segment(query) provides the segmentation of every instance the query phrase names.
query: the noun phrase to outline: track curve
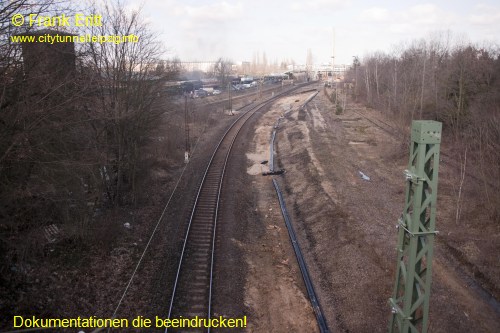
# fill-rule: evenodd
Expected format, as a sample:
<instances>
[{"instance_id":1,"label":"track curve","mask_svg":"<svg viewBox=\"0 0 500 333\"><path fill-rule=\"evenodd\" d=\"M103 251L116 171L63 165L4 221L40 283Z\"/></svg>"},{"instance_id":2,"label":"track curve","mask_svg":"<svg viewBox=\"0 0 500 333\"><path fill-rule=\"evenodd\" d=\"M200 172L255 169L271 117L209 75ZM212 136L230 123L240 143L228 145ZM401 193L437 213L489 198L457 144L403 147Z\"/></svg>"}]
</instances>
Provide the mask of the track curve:
<instances>
[{"instance_id":1,"label":"track curve","mask_svg":"<svg viewBox=\"0 0 500 333\"><path fill-rule=\"evenodd\" d=\"M195 199L185 235L171 297L168 313L168 318L211 318L212 310L212 287L215 252L215 244L218 214L223 180L227 163L233 144L241 129L250 118L258 111L275 100L304 86L300 85L275 96L266 101L250 107L237 118L219 141L205 171ZM199 332L210 332L210 328L197 330ZM165 332L178 330L166 328Z\"/></svg>"}]
</instances>

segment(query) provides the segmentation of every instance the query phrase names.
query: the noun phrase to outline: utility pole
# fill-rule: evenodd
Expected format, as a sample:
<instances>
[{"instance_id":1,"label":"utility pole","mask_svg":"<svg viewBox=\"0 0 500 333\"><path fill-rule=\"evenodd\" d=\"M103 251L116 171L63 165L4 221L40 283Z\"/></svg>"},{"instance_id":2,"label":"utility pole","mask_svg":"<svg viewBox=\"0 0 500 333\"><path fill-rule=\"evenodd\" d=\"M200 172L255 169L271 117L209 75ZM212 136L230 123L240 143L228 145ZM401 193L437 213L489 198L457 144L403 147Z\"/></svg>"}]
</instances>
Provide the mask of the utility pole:
<instances>
[{"instance_id":1,"label":"utility pole","mask_svg":"<svg viewBox=\"0 0 500 333\"><path fill-rule=\"evenodd\" d=\"M427 332L428 328L429 303L430 299L433 252L435 233L436 205L440 147L442 123L434 121L417 120L412 122L410 155L408 167L405 171L406 179L405 204L403 213L398 222L398 235L396 277L392 297L388 300L392 312L389 325L389 332L410 333Z\"/></svg>"},{"instance_id":2,"label":"utility pole","mask_svg":"<svg viewBox=\"0 0 500 333\"><path fill-rule=\"evenodd\" d=\"M189 130L189 126L188 107L188 100L186 92L184 95L185 99L185 158L184 162L188 164L190 156L190 145Z\"/></svg>"},{"instance_id":3,"label":"utility pole","mask_svg":"<svg viewBox=\"0 0 500 333\"><path fill-rule=\"evenodd\" d=\"M347 100L347 93L346 84L344 80L343 87L344 96L343 105L343 112L347 111L346 110Z\"/></svg>"},{"instance_id":4,"label":"utility pole","mask_svg":"<svg viewBox=\"0 0 500 333\"><path fill-rule=\"evenodd\" d=\"M353 59L353 63L355 70L355 77L354 94L354 101L357 102L358 86L358 70L360 63L359 64L359 59L357 56L353 56L354 60Z\"/></svg>"},{"instance_id":5,"label":"utility pole","mask_svg":"<svg viewBox=\"0 0 500 333\"><path fill-rule=\"evenodd\" d=\"M229 109L230 115L233 115L232 104L232 93L231 91L232 85L230 81L228 84L228 101L229 107L228 105Z\"/></svg>"},{"instance_id":6,"label":"utility pole","mask_svg":"<svg viewBox=\"0 0 500 333\"><path fill-rule=\"evenodd\" d=\"M332 27L333 31L333 40L332 57L332 86L333 88L334 77L335 69L334 65L335 53L335 29L333 28Z\"/></svg>"},{"instance_id":7,"label":"utility pole","mask_svg":"<svg viewBox=\"0 0 500 333\"><path fill-rule=\"evenodd\" d=\"M397 94L397 61L398 60L394 59L394 107L396 110L398 106L397 101L398 101ZM437 92L437 89L436 90Z\"/></svg>"},{"instance_id":8,"label":"utility pole","mask_svg":"<svg viewBox=\"0 0 500 333\"><path fill-rule=\"evenodd\" d=\"M331 83L332 89L334 85L333 84L335 81L335 113L337 110L337 104L338 100L337 91L337 84L335 78L335 64L334 66L335 60L334 62L335 56L335 30L333 27L333 40L332 59L332 78Z\"/></svg>"},{"instance_id":9,"label":"utility pole","mask_svg":"<svg viewBox=\"0 0 500 333\"><path fill-rule=\"evenodd\" d=\"M335 105L337 108L338 100L338 86L336 80L335 82Z\"/></svg>"}]
</instances>

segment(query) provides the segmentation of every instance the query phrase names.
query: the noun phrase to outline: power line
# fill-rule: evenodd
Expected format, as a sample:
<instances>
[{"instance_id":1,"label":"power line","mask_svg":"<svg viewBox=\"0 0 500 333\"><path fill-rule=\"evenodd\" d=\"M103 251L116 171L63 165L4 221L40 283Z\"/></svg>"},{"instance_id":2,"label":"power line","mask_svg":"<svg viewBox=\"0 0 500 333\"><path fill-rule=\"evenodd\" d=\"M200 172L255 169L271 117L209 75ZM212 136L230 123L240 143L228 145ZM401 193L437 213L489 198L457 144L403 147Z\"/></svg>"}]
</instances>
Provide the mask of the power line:
<instances>
[{"instance_id":1,"label":"power line","mask_svg":"<svg viewBox=\"0 0 500 333\"><path fill-rule=\"evenodd\" d=\"M161 215L158 220L154 229L136 266L128 283L112 316L112 318L115 318L117 312L122 302L125 297L139 267L143 259L158 228L169 205L184 173L187 167L187 163L183 169L181 174L178 179L176 184L163 210Z\"/></svg>"}]
</instances>

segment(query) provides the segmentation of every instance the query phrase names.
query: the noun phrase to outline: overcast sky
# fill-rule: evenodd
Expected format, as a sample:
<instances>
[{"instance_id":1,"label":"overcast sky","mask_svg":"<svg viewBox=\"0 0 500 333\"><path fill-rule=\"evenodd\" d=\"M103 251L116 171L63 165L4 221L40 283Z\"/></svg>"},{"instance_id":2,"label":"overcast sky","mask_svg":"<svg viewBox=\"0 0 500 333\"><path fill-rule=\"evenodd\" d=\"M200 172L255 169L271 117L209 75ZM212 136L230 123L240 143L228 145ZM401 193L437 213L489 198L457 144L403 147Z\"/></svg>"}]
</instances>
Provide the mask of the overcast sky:
<instances>
[{"instance_id":1,"label":"overcast sky","mask_svg":"<svg viewBox=\"0 0 500 333\"><path fill-rule=\"evenodd\" d=\"M233 1L211 0L124 0L132 9L143 3L143 15L150 22L153 29L159 33L169 52L168 57L176 56L185 61L211 61L221 56L236 61L251 61L255 53L265 54L269 62L293 59L299 64L306 62L307 49L311 49L315 63L326 63L331 61L333 46L333 29L335 29L335 63L352 63L352 56L357 55L361 57L366 53L379 50L390 51L393 45L427 36L432 32L450 30L454 35L467 36L469 41L481 43L485 41L498 43L500 34L500 4L498 0L478 1L465 0L428 2L422 1L315 0L249 0Z\"/></svg>"}]
</instances>

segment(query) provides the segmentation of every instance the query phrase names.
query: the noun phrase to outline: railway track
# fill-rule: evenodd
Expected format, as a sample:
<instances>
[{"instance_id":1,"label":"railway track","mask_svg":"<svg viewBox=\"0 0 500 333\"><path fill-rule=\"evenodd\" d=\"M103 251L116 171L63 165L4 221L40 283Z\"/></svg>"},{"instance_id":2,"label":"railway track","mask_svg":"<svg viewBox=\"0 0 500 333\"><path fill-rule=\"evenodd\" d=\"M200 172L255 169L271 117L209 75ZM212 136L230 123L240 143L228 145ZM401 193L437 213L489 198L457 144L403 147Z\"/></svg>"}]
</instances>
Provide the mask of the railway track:
<instances>
[{"instance_id":1,"label":"railway track","mask_svg":"<svg viewBox=\"0 0 500 333\"><path fill-rule=\"evenodd\" d=\"M168 313L168 318L211 318L212 312L212 301L213 291L212 286L214 269L215 249L215 244L219 209L223 180L231 149L239 132L246 122L258 111L273 101L302 87L299 85L266 101L250 107L239 116L225 133L215 149L206 169L197 193L187 227L172 291ZM210 328L197 330L199 332L210 332ZM165 332L178 330L166 328Z\"/></svg>"},{"instance_id":2,"label":"railway track","mask_svg":"<svg viewBox=\"0 0 500 333\"><path fill-rule=\"evenodd\" d=\"M363 118L378 128L382 130L391 136L398 139L403 140L408 140L408 135L399 129L379 119L374 119L369 117L355 109L350 110ZM440 153L441 157L441 163L452 167L460 170L462 166L454 160L454 158L445 152L441 151ZM469 171L465 171L466 175L476 181L480 182L484 182L489 185L492 189L497 190L499 189L499 186L490 180L486 180L477 176Z\"/></svg>"},{"instance_id":3,"label":"railway track","mask_svg":"<svg viewBox=\"0 0 500 333\"><path fill-rule=\"evenodd\" d=\"M377 127L390 135L394 137L400 138L404 138L405 134L394 126L390 125L386 122L379 120L380 119L375 120L372 118L368 117L357 110L355 109L351 109L351 111L352 111L366 120Z\"/></svg>"},{"instance_id":4,"label":"railway track","mask_svg":"<svg viewBox=\"0 0 500 333\"><path fill-rule=\"evenodd\" d=\"M201 99L193 99L198 105L209 106L223 106L227 105L228 101L227 96L227 91L225 91L216 97L219 97L209 101L208 102L205 98ZM258 88L251 88L253 89L242 91L234 91L232 97L231 96L233 103L239 100L249 99L253 98L254 100L259 94ZM262 90L259 92L263 95L270 95L273 93L278 93L282 91L283 87L280 85L273 85ZM184 103L184 98L180 98L177 103L181 104Z\"/></svg>"}]
</instances>

